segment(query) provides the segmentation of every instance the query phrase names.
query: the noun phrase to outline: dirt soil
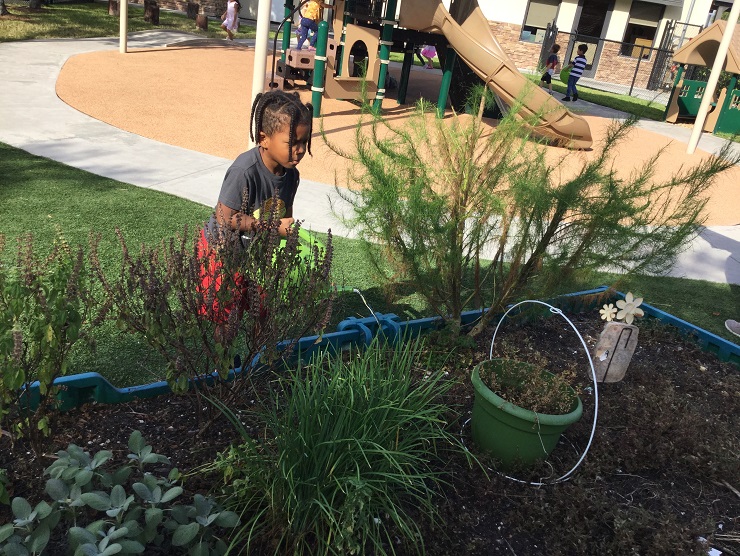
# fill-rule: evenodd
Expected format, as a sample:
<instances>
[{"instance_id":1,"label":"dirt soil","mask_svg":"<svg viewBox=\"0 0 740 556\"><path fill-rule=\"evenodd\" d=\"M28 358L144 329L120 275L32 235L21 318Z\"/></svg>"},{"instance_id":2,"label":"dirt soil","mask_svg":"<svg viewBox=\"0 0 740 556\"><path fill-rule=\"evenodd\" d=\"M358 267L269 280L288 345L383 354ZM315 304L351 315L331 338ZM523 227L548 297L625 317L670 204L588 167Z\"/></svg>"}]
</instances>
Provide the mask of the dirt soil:
<instances>
[{"instance_id":1,"label":"dirt soil","mask_svg":"<svg viewBox=\"0 0 740 556\"><path fill-rule=\"evenodd\" d=\"M639 322L639 344L623 382L598 385L598 423L590 450L569 481L540 487L514 481L495 471L494 463L476 449L469 435L469 417L474 397L468 376L473 366L488 357L491 330L479 337L476 345L458 346L453 357L446 357L450 346L435 338L437 360L458 383L446 400L459 411L450 419L450 427L481 460L482 467L470 467L462 456L442 464L452 483L438 500L444 528L425 528L424 537L427 553L432 556L546 555L707 554L709 545L730 556L740 554L740 438L740 372L658 322L649 320ZM63 415L56 423L46 456L37 460L22 441L12 447L6 438L0 439L0 467L8 469L13 495L37 500L42 491L41 470L52 461L51 454L73 442L92 452L105 448L112 450L118 462L125 458L127 438L138 428L158 453L170 456L173 465L186 472L211 459L235 438L232 428L219 422L205 434L198 434L197 410L188 398L166 397L118 405L88 405ZM573 468L587 444L592 426L595 398L585 357L577 336L560 316L520 323L511 319L500 329L495 353L524 360L545 356L548 370L576 369L585 412L580 422L570 428L546 463L533 470L510 473L520 480L550 483ZM569 316L592 350L603 325L595 312ZM196 475L186 480L186 490L206 492L214 486L215 479ZM63 555L61 544L45 552L50 556ZM0 508L0 524L8 520L7 508ZM400 554L411 553L399 546Z\"/></svg>"},{"instance_id":2,"label":"dirt soil","mask_svg":"<svg viewBox=\"0 0 740 556\"><path fill-rule=\"evenodd\" d=\"M104 51L81 54L70 58L61 70L56 87L58 96L77 110L114 126L151 139L232 160L247 148L254 49L230 44L215 48L211 40L207 46L177 47L133 50L125 56L116 51ZM630 138L619 149L616 169L625 175L664 148L656 177L664 180L675 174L679 167L693 165L709 155L699 149L692 155L687 155L685 144L646 130L635 129ZM321 138L317 124L313 139L313 157L305 157L299 168L303 177L317 182L352 186L346 175L347 162L330 151ZM712 192L707 208L707 225L734 225L739 223L740 206L735 187L740 180L740 168L735 168L721 176ZM325 98L322 102L322 123L329 140L343 147L352 144L354 130L360 113L355 103ZM436 104L442 71L420 69L412 71L406 101L412 103L422 96ZM554 163L566 156L574 157L564 163L565 171L578 171L580 160L595 156L595 151L578 152L552 147L548 149L548 159ZM610 120L588 114L587 103L578 103L570 108L583 114L590 124L595 146L603 139ZM398 105L393 89L383 103L384 114L395 124L403 124L414 107ZM305 101L311 101L311 92L306 88L300 92ZM399 79L400 69L391 65L391 74ZM266 67L271 68L271 57Z\"/></svg>"}]
</instances>

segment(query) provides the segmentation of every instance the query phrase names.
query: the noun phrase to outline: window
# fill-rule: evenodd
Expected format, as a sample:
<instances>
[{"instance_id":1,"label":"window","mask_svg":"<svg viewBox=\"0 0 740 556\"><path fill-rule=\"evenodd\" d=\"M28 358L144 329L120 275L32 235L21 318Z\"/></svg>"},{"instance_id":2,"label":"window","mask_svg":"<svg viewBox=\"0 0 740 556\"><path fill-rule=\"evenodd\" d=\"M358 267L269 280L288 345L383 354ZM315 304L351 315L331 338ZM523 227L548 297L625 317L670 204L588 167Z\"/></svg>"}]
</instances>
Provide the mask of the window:
<instances>
[{"instance_id":1,"label":"window","mask_svg":"<svg viewBox=\"0 0 740 556\"><path fill-rule=\"evenodd\" d=\"M530 0L525 17L525 19L520 37L520 40L527 42L541 43L543 42L547 25L554 22L557 16L560 0Z\"/></svg>"},{"instance_id":2,"label":"window","mask_svg":"<svg viewBox=\"0 0 740 556\"><path fill-rule=\"evenodd\" d=\"M651 48L655 39L656 31L660 20L663 14L664 6L654 3L635 1L631 6L629 19L623 40L624 43L621 50L621 54L635 58L642 56L644 58L649 58Z\"/></svg>"}]
</instances>

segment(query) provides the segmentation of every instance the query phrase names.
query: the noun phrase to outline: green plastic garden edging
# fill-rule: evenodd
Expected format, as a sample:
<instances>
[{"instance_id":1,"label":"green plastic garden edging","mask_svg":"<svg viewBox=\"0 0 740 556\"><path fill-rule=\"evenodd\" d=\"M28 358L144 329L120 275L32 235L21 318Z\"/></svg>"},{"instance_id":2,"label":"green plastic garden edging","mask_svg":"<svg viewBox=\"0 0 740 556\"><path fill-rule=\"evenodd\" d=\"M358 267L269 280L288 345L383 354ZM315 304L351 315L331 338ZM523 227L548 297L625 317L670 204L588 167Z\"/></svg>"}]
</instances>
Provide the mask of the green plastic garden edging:
<instances>
[{"instance_id":1,"label":"green plastic garden edging","mask_svg":"<svg viewBox=\"0 0 740 556\"><path fill-rule=\"evenodd\" d=\"M304 337L299 340L295 352L307 357L323 349L333 349L338 351L349 345L369 345L375 335L382 334L391 339L398 339L431 331L443 324L439 316L403 321L395 314L376 313L372 316L361 318L349 317L338 324L336 332ZM122 388L115 387L98 373L81 373L58 378L53 383L61 388L57 396L63 411L69 410L89 402L108 403L123 403L138 398L149 398L171 392L168 384L164 381ZM728 361L740 366L740 346L649 305L641 304L645 313L678 328L682 333L692 336L706 350L715 353L721 360ZM573 312L597 309L597 300L604 302L603 295L609 288L602 286L594 289L567 294L558 298L558 303ZM28 396L21 396L24 402L35 408L40 400L39 383L35 381L29 388ZM481 318L486 310L475 310L462 313L462 326L470 326ZM258 364L257 359L232 373L237 373L251 368ZM624 293L614 292L615 297L624 299ZM277 348L290 343L284 340ZM204 380L215 380L208 377Z\"/></svg>"}]
</instances>

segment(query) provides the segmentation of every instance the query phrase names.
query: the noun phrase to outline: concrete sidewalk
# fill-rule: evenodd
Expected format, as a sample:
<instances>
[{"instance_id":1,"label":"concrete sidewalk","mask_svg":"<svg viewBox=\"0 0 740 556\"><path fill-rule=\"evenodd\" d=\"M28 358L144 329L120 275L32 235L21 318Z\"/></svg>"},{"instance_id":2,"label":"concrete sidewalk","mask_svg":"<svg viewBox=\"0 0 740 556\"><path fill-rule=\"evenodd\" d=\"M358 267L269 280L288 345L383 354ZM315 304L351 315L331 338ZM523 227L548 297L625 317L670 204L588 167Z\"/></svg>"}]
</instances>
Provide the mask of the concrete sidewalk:
<instances>
[{"instance_id":1,"label":"concrete sidewalk","mask_svg":"<svg viewBox=\"0 0 740 556\"><path fill-rule=\"evenodd\" d=\"M22 149L96 174L139 186L169 193L210 206L215 205L222 180L231 160L216 157L157 142L119 129L89 117L68 106L55 95L55 83L62 66L69 57L84 52L118 49L118 38L73 40L69 39L0 43L0 141ZM740 285L740 225L707 228L671 270L671 275ZM352 231L344 228L332 212L332 207L340 213L347 210L345 203L337 195L333 186L303 179L296 198L295 212L304 220L304 226L319 231L330 229L336 235L353 237ZM129 49L157 47L193 39L191 34L167 31L147 31L129 34ZM641 122L640 126L684 142L685 129L658 122ZM578 111L606 117L621 117L625 114L578 100L571 108ZM698 147L715 153L725 143L720 139L704 134ZM242 44L253 44L254 40L236 40Z\"/></svg>"}]
</instances>

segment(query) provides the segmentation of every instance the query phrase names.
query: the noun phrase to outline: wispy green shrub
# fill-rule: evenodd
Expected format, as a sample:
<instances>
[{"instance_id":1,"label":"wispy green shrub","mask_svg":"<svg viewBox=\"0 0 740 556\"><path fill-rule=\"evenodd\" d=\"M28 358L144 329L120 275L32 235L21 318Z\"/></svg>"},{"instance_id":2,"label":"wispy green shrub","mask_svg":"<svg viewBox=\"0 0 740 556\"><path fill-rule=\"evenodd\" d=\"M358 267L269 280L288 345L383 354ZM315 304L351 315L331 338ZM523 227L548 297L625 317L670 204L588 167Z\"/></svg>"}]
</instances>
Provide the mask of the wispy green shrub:
<instances>
[{"instance_id":1,"label":"wispy green shrub","mask_svg":"<svg viewBox=\"0 0 740 556\"><path fill-rule=\"evenodd\" d=\"M50 432L51 418L56 402L56 389L52 385L54 380L67 374L70 353L76 343L86 339L94 326L95 311L99 308L82 246L72 249L60 234L55 238L50 254L42 258L35 253L33 236L28 234L18 238L17 255L13 263L3 264L4 238L0 236L0 427L5 428L13 435L27 436L34 451L39 453L43 439ZM31 397L29 388L34 381L39 381L38 396Z\"/></svg>"},{"instance_id":2,"label":"wispy green shrub","mask_svg":"<svg viewBox=\"0 0 740 556\"><path fill-rule=\"evenodd\" d=\"M470 331L474 336L484 328L488 319L518 297L550 294L563 278L599 269L637 273L659 273L667 270L704 220L703 210L715 177L740 160L727 149L690 168L677 168L666 181L655 177L662 150L627 176L618 172L617 146L629 138L635 119L612 123L596 154L583 162L572 155L555 164L546 161L544 146L532 140L536 127L519 116L520 110L514 105L494 130L476 118L464 115L441 120L428 116L423 105L404 127L397 127L381 116L374 119L368 131L359 123L352 148L329 144L334 151L354 162L353 177L361 187L338 191L354 210L346 219L349 227L357 230L368 246L381 245L381 249L366 249L376 271L388 281L410 280L434 312L455 324L465 308L486 307L492 310Z\"/></svg>"},{"instance_id":3,"label":"wispy green shrub","mask_svg":"<svg viewBox=\"0 0 740 556\"><path fill-rule=\"evenodd\" d=\"M306 367L279 378L277 388L258 416L265 423L256 439L241 427L243 442L222 453L210 468L224 474L226 506L240 512L244 524L237 545L254 554L397 554L424 553L424 544L419 525L420 517L434 524L437 518L435 500L446 480L439 462L452 450L463 450L458 440L445 429L450 409L439 399L452 385L441 373L428 372L423 380L417 381L420 350L416 342L389 349L376 340L367 350L338 356L319 355ZM402 545L396 544L395 537L402 539Z\"/></svg>"}]
</instances>

